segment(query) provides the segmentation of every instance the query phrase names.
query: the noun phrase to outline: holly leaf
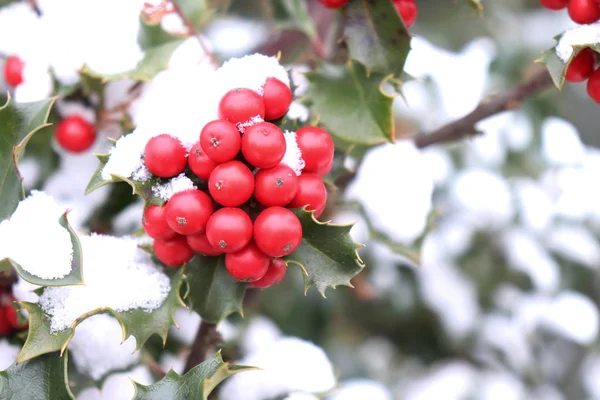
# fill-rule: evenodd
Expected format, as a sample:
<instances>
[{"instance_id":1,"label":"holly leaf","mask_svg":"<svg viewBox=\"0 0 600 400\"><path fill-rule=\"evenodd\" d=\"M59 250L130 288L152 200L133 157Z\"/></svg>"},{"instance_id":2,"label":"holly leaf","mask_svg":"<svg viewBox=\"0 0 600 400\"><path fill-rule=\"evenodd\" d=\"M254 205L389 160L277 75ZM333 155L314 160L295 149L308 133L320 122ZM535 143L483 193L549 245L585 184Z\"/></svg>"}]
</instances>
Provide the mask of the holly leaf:
<instances>
[{"instance_id":1,"label":"holly leaf","mask_svg":"<svg viewBox=\"0 0 600 400\"><path fill-rule=\"evenodd\" d=\"M181 306L185 306L180 296L180 292L183 279L182 275L178 273L171 276L171 291L161 306L151 312L147 312L141 309L117 312L110 308L106 307L95 309L81 316L74 321L70 328L57 332L52 332L50 328L50 317L37 304L24 302L20 303L27 311L29 315L29 329L26 341L17 359L19 363L48 353L59 351L63 354L75 333L76 327L87 318L99 314L105 313L113 315L119 323L123 331L123 342L131 336L136 338L136 350L140 349L149 338L155 334L159 335L165 344L170 325L177 325L174 317L176 309Z\"/></svg>"},{"instance_id":2,"label":"holly leaf","mask_svg":"<svg viewBox=\"0 0 600 400\"><path fill-rule=\"evenodd\" d=\"M391 1L374 1L360 0L348 3L344 28L345 40L348 46L351 58L365 65L367 73L376 72L401 76L410 48L411 35L406 28L404 23Z\"/></svg>"},{"instance_id":3,"label":"holly leaf","mask_svg":"<svg viewBox=\"0 0 600 400\"><path fill-rule=\"evenodd\" d=\"M203 320L217 324L228 316L236 312L243 314L242 303L247 284L238 281L231 277L224 266L224 256L216 257L208 257L196 255L184 268L188 289L188 293L186 299L189 303L191 308L197 312Z\"/></svg>"},{"instance_id":4,"label":"holly leaf","mask_svg":"<svg viewBox=\"0 0 600 400\"><path fill-rule=\"evenodd\" d=\"M338 144L373 146L387 141L394 142L394 122L392 105L395 95L389 94L383 91L383 85L392 79L392 75L385 75L378 73L367 74L365 67L359 63L351 61L344 65L321 64L315 71L305 74L309 81L305 100L311 109L312 113L331 134Z\"/></svg>"},{"instance_id":5,"label":"holly leaf","mask_svg":"<svg viewBox=\"0 0 600 400\"><path fill-rule=\"evenodd\" d=\"M175 400L179 400L198 399L207 400L210 394L222 381L231 376L244 371L255 370L255 367L237 365L222 361L223 360L219 351L209 359L198 365L182 376L176 373L171 369L163 379L151 385L147 386L134 382L135 388L135 395L134 400L162 400L166 399Z\"/></svg>"},{"instance_id":6,"label":"holly leaf","mask_svg":"<svg viewBox=\"0 0 600 400\"><path fill-rule=\"evenodd\" d=\"M95 72L85 65L82 71L83 73L106 81L125 79L144 81L150 81L160 71L167 69L169 59L172 53L186 38L171 34L163 30L160 24L149 24L140 17L140 30L138 36L138 43L143 52L143 57L133 69L124 72L113 74L106 74Z\"/></svg>"},{"instance_id":7,"label":"holly leaf","mask_svg":"<svg viewBox=\"0 0 600 400\"><path fill-rule=\"evenodd\" d=\"M21 278L33 284L41 286L55 286L78 285L84 284L82 269L82 252L79 240L76 234L67 221L67 213L64 213L59 219L59 224L69 232L73 249L73 257L71 265L71 272L62 278L54 279L47 279L41 278L30 273L24 269L17 263L10 259L1 260L9 263L17 272Z\"/></svg>"},{"instance_id":8,"label":"holly leaf","mask_svg":"<svg viewBox=\"0 0 600 400\"><path fill-rule=\"evenodd\" d=\"M45 127L49 126L48 121L49 114L56 97L36 102L26 103L16 103L9 96L7 102L0 109L0 221L8 218L15 210L19 202L25 198L22 182L17 166L20 157L23 153L25 147L34 133Z\"/></svg>"},{"instance_id":9,"label":"holly leaf","mask_svg":"<svg viewBox=\"0 0 600 400\"><path fill-rule=\"evenodd\" d=\"M67 354L61 357L58 353L49 354L18 364L14 364L6 370L0 372L0 398L14 400L57 399L65 400L68 399L75 399L69 388L67 369L68 358Z\"/></svg>"},{"instance_id":10,"label":"holly leaf","mask_svg":"<svg viewBox=\"0 0 600 400\"><path fill-rule=\"evenodd\" d=\"M279 30L295 30L300 31L307 35L310 39L314 39L317 35L316 29L314 25L313 20L309 14L305 0L276 0L272 2L273 9L272 11L275 24L275 28Z\"/></svg>"},{"instance_id":11,"label":"holly leaf","mask_svg":"<svg viewBox=\"0 0 600 400\"><path fill-rule=\"evenodd\" d=\"M352 287L350 280L364 268L364 263L360 258L357 251L362 245L353 241L349 233L353 225L339 225L326 222L321 222L315 219L312 213L301 209L293 210L300 220L303 231L303 239L298 248L290 255L285 258L286 262L299 265L304 273L305 293L310 285L314 285L324 298L327 287L335 288L339 285Z\"/></svg>"}]
</instances>

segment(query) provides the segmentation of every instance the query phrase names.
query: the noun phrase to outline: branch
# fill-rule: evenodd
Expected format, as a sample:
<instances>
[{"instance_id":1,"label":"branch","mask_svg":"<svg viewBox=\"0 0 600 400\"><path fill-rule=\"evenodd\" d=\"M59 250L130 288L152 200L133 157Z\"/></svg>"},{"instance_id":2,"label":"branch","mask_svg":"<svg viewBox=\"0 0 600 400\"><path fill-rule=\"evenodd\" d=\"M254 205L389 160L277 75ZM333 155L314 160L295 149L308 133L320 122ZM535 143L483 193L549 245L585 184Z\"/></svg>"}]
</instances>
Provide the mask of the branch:
<instances>
[{"instance_id":1,"label":"branch","mask_svg":"<svg viewBox=\"0 0 600 400\"><path fill-rule=\"evenodd\" d=\"M185 366L184 373L186 373L194 367L207 359L215 350L216 345L222 341L222 337L217 330L216 325L202 320L197 334L193 344Z\"/></svg>"},{"instance_id":2,"label":"branch","mask_svg":"<svg viewBox=\"0 0 600 400\"><path fill-rule=\"evenodd\" d=\"M417 148L423 148L434 144L443 143L460 140L466 137L473 136L479 133L474 125L479 122L491 116L502 112L519 108L522 102L535 95L552 85L552 80L550 75L545 68L537 72L525 81L523 81L506 92L495 95L481 102L476 109L469 114L434 131L428 134L419 134L413 138Z\"/></svg>"}]
</instances>

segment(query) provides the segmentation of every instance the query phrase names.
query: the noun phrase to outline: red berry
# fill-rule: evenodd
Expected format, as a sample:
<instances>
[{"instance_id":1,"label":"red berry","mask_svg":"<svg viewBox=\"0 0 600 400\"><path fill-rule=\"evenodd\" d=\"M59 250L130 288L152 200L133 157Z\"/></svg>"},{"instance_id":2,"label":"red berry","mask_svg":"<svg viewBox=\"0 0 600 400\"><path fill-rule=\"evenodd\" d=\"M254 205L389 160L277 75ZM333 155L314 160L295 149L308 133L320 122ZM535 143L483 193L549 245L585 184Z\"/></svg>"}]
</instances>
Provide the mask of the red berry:
<instances>
[{"instance_id":1,"label":"red berry","mask_svg":"<svg viewBox=\"0 0 600 400\"><path fill-rule=\"evenodd\" d=\"M290 254L296 250L302 239L302 226L299 220L295 214L286 208L276 206L267 208L258 215L254 222L254 240L259 249L271 257L281 257Z\"/></svg>"},{"instance_id":2,"label":"red berry","mask_svg":"<svg viewBox=\"0 0 600 400\"><path fill-rule=\"evenodd\" d=\"M208 156L201 147L200 142L193 145L188 156L188 164L193 173L199 178L207 181L212 171L218 164L208 157Z\"/></svg>"},{"instance_id":3,"label":"red berry","mask_svg":"<svg viewBox=\"0 0 600 400\"><path fill-rule=\"evenodd\" d=\"M267 272L269 265L269 257L259 250L257 246L252 241L240 251L233 253L229 253L225 255L225 266L231 276L237 280L245 282L252 282L261 279Z\"/></svg>"},{"instance_id":4,"label":"red berry","mask_svg":"<svg viewBox=\"0 0 600 400\"><path fill-rule=\"evenodd\" d=\"M346 5L349 1L350 0L318 0L321 4L328 8L333 8L333 9L342 7Z\"/></svg>"},{"instance_id":5,"label":"red berry","mask_svg":"<svg viewBox=\"0 0 600 400\"><path fill-rule=\"evenodd\" d=\"M579 52L575 58L570 63L565 76L565 80L572 82L580 82L584 81L589 78L592 73L594 69L595 63L595 52L589 48L585 48Z\"/></svg>"},{"instance_id":6,"label":"red berry","mask_svg":"<svg viewBox=\"0 0 600 400\"><path fill-rule=\"evenodd\" d=\"M244 203L250 199L254 190L254 176L248 167L241 162L233 160L219 165L214 169L209 178L209 191L213 199L220 204L229 207L235 207Z\"/></svg>"},{"instance_id":7,"label":"red berry","mask_svg":"<svg viewBox=\"0 0 600 400\"><path fill-rule=\"evenodd\" d=\"M307 210L315 210L314 215L317 219L321 215L325 207L327 198L327 192L324 184L320 178L317 175L309 173L304 173L298 177L298 188L295 196L289 204L288 207L293 208L299 208L308 205Z\"/></svg>"},{"instance_id":8,"label":"red berry","mask_svg":"<svg viewBox=\"0 0 600 400\"><path fill-rule=\"evenodd\" d=\"M573 21L579 24L590 24L595 22L600 19L600 5L594 0L570 0L568 7L568 11L570 16Z\"/></svg>"},{"instance_id":9,"label":"red berry","mask_svg":"<svg viewBox=\"0 0 600 400\"><path fill-rule=\"evenodd\" d=\"M73 115L62 120L56 127L56 138L61 147L69 151L76 153L82 152L90 148L96 140L96 131L92 124L79 116Z\"/></svg>"},{"instance_id":10,"label":"red berry","mask_svg":"<svg viewBox=\"0 0 600 400\"><path fill-rule=\"evenodd\" d=\"M306 165L303 170L306 172L315 172L327 166L333 158L334 152L334 144L330 134L324 129L314 126L308 126L296 130L296 139Z\"/></svg>"},{"instance_id":11,"label":"red berry","mask_svg":"<svg viewBox=\"0 0 600 400\"><path fill-rule=\"evenodd\" d=\"M275 120L284 116L287 112L292 101L292 93L290 88L283 82L277 78L269 77L263 87L263 99L265 107L265 120Z\"/></svg>"},{"instance_id":12,"label":"red berry","mask_svg":"<svg viewBox=\"0 0 600 400\"><path fill-rule=\"evenodd\" d=\"M594 71L589 78L587 82L587 90L589 97L593 99L596 102L600 104L600 68Z\"/></svg>"},{"instance_id":13,"label":"red berry","mask_svg":"<svg viewBox=\"0 0 600 400\"><path fill-rule=\"evenodd\" d=\"M270 168L274 167L280 163L284 156L286 151L286 143L284 135L280 128L273 124L268 122L260 122L247 128L242 138L242 143L241 147L243 155L248 162L252 165L259 168Z\"/></svg>"},{"instance_id":14,"label":"red berry","mask_svg":"<svg viewBox=\"0 0 600 400\"><path fill-rule=\"evenodd\" d=\"M325 167L321 168L320 168L314 173L318 176L321 177L321 178L325 176L331 171L333 164L333 157L332 159Z\"/></svg>"},{"instance_id":15,"label":"red berry","mask_svg":"<svg viewBox=\"0 0 600 400\"><path fill-rule=\"evenodd\" d=\"M406 27L409 28L413 25L417 18L418 13L418 9L416 4L414 0L393 0L394 5L401 17Z\"/></svg>"},{"instance_id":16,"label":"red berry","mask_svg":"<svg viewBox=\"0 0 600 400\"><path fill-rule=\"evenodd\" d=\"M203 150L207 153L208 157L217 163L222 163L233 159L239 152L241 144L241 136L236 126L231 122L224 120L216 120L208 123L202 130L200 136L200 143Z\"/></svg>"},{"instance_id":17,"label":"red berry","mask_svg":"<svg viewBox=\"0 0 600 400\"><path fill-rule=\"evenodd\" d=\"M564 8L568 6L570 0L539 0L540 4L544 7L553 10L559 10Z\"/></svg>"},{"instance_id":18,"label":"red berry","mask_svg":"<svg viewBox=\"0 0 600 400\"><path fill-rule=\"evenodd\" d=\"M213 204L209 196L205 193L196 189L192 189L181 192L175 193L166 204L166 219L169 226L176 232L183 235L186 235L203 232L206 226L208 220L213 211Z\"/></svg>"},{"instance_id":19,"label":"red berry","mask_svg":"<svg viewBox=\"0 0 600 400\"><path fill-rule=\"evenodd\" d=\"M189 246L196 252L202 254L206 256L217 256L223 254L223 252L219 250L214 248L210 243L205 233L195 234L186 236L187 241Z\"/></svg>"},{"instance_id":20,"label":"red berry","mask_svg":"<svg viewBox=\"0 0 600 400\"><path fill-rule=\"evenodd\" d=\"M155 239L167 239L172 238L178 234L168 226L166 218L166 207L162 207L156 205L152 205L145 208L142 220L142 224L145 231L149 236Z\"/></svg>"},{"instance_id":21,"label":"red berry","mask_svg":"<svg viewBox=\"0 0 600 400\"><path fill-rule=\"evenodd\" d=\"M259 170L255 176L255 186L254 195L257 201L261 204L268 207L273 206L286 206L294 197L297 190L297 177L295 172L287 164L280 164L272 168Z\"/></svg>"},{"instance_id":22,"label":"red berry","mask_svg":"<svg viewBox=\"0 0 600 400\"><path fill-rule=\"evenodd\" d=\"M235 124L249 122L252 118L257 117L265 118L265 107L263 99L258 93L253 90L244 88L237 89L234 89L225 94L220 101L218 106L219 118L227 120Z\"/></svg>"},{"instance_id":23,"label":"red berry","mask_svg":"<svg viewBox=\"0 0 600 400\"><path fill-rule=\"evenodd\" d=\"M244 248L252 239L253 228L252 221L249 216L245 212L238 208L230 207L225 207L215 212L208 221L206 228L206 235L210 243L214 248L219 249L223 252L228 253L236 252Z\"/></svg>"},{"instance_id":24,"label":"red berry","mask_svg":"<svg viewBox=\"0 0 600 400\"><path fill-rule=\"evenodd\" d=\"M255 288L259 288L264 289L272 286L278 283L285 277L287 266L286 262L279 258L272 258L269 265L268 269L265 275L260 279L250 284L250 287Z\"/></svg>"},{"instance_id":25,"label":"red berry","mask_svg":"<svg viewBox=\"0 0 600 400\"><path fill-rule=\"evenodd\" d=\"M13 329L18 330L22 330L27 329L29 323L19 324L19 318L18 314L16 310L12 304L7 304L4 308L4 312L8 323ZM12 300L14 301L14 297Z\"/></svg>"},{"instance_id":26,"label":"red berry","mask_svg":"<svg viewBox=\"0 0 600 400\"><path fill-rule=\"evenodd\" d=\"M25 66L24 62L17 56L13 55L7 58L4 65L4 79L9 86L15 87L19 85L23 82L23 71Z\"/></svg>"},{"instance_id":27,"label":"red berry","mask_svg":"<svg viewBox=\"0 0 600 400\"><path fill-rule=\"evenodd\" d=\"M2 308L0 308L0 337L2 336L6 336L10 335L13 331L14 330L12 326L10 325L6 314Z\"/></svg>"},{"instance_id":28,"label":"red berry","mask_svg":"<svg viewBox=\"0 0 600 400\"><path fill-rule=\"evenodd\" d=\"M186 150L179 139L167 134L161 134L150 139L145 147L145 164L149 171L156 176L164 178L168 178L173 177L181 173L184 169L187 163L186 154Z\"/></svg>"},{"instance_id":29,"label":"red berry","mask_svg":"<svg viewBox=\"0 0 600 400\"><path fill-rule=\"evenodd\" d=\"M189 261L193 257L194 253L190 246L189 246L185 236L179 235L167 240L156 239L154 242L154 250L157 257L164 264L171 267L177 267Z\"/></svg>"}]
</instances>

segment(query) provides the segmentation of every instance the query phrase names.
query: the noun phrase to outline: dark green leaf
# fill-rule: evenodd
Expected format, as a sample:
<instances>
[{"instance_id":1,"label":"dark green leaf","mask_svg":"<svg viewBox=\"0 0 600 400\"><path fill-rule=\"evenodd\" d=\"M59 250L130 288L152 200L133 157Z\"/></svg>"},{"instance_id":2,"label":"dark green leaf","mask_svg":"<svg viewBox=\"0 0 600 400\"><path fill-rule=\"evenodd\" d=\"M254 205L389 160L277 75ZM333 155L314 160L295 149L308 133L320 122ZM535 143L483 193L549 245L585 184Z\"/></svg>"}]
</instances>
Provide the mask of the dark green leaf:
<instances>
[{"instance_id":1,"label":"dark green leaf","mask_svg":"<svg viewBox=\"0 0 600 400\"><path fill-rule=\"evenodd\" d=\"M346 145L356 144L366 146L372 146L388 141L394 141L394 123L392 105L395 96L384 92L381 86L391 79L391 75L385 75L377 73L368 74L364 66L359 63L352 61L344 65L323 64L313 72L306 74L309 84L306 96L306 100L313 114L338 142L342 142Z\"/></svg>"},{"instance_id":2,"label":"dark green leaf","mask_svg":"<svg viewBox=\"0 0 600 400\"><path fill-rule=\"evenodd\" d=\"M0 220L8 218L14 211L21 200L25 198L21 179L17 166L18 161L27 143L33 134L48 125L47 120L55 98L29 103L16 103L9 98L5 105L0 106Z\"/></svg>"},{"instance_id":3,"label":"dark green leaf","mask_svg":"<svg viewBox=\"0 0 600 400\"><path fill-rule=\"evenodd\" d=\"M140 309L118 312L106 307L93 310L81 316L73 323L71 327L59 332L52 333L50 329L50 319L37 304L27 303L21 303L29 313L29 330L27 339L18 357L19 362L44 354L57 351L64 352L73 336L77 325L92 316L103 313L112 314L120 324L123 330L123 341L132 336L136 338L136 349L140 349L152 335L158 334L165 343L169 327L175 324L174 314L177 308L185 305L179 296L183 277L178 273L171 276L171 290L165 301L159 308L149 312Z\"/></svg>"},{"instance_id":4,"label":"dark green leaf","mask_svg":"<svg viewBox=\"0 0 600 400\"><path fill-rule=\"evenodd\" d=\"M312 19L308 11L305 0L275 0L273 3L273 16L276 29L283 30L297 30L302 32L312 39L316 37L317 33Z\"/></svg>"},{"instance_id":5,"label":"dark green leaf","mask_svg":"<svg viewBox=\"0 0 600 400\"><path fill-rule=\"evenodd\" d=\"M134 382L136 390L134 400L188 400L195 399L207 400L210 393L224 380L230 376L238 373L255 369L254 367L234 365L223 361L220 353L216 353L212 358L207 360L193 368L184 375L180 375L171 370L168 373L161 381L149 386L145 386Z\"/></svg>"},{"instance_id":6,"label":"dark green leaf","mask_svg":"<svg viewBox=\"0 0 600 400\"><path fill-rule=\"evenodd\" d=\"M242 302L247 284L236 281L227 271L224 264L224 257L206 257L198 255L193 259L185 267L184 273L187 279L188 289L188 295L186 299L189 301L191 308L197 312L206 321L217 324L231 314L237 312L243 315Z\"/></svg>"},{"instance_id":7,"label":"dark green leaf","mask_svg":"<svg viewBox=\"0 0 600 400\"><path fill-rule=\"evenodd\" d=\"M75 399L69 388L67 370L68 355L66 354L61 358L58 353L49 354L18 364L14 364L5 371L0 372L0 398L10 400L40 400L44 399L53 400L60 400Z\"/></svg>"},{"instance_id":8,"label":"dark green leaf","mask_svg":"<svg viewBox=\"0 0 600 400\"><path fill-rule=\"evenodd\" d=\"M339 225L320 222L313 218L313 213L299 208L294 210L302 225L303 233L303 239L299 247L290 255L285 258L288 263L295 263L301 267L305 276L305 291L311 285L315 286L320 293L325 297L325 290L329 287L334 288L339 285L351 286L350 280L364 268L364 264L360 258L357 251L362 245L353 241L349 233L353 225Z\"/></svg>"},{"instance_id":9,"label":"dark green leaf","mask_svg":"<svg viewBox=\"0 0 600 400\"><path fill-rule=\"evenodd\" d=\"M17 263L11 260L8 260L15 269L21 278L33 284L43 286L55 286L78 285L84 284L82 270L82 255L81 246L78 238L74 231L69 224L67 220L67 215L65 212L59 220L60 225L69 231L73 248L73 258L71 266L71 272L62 278L56 279L44 279L31 274L25 270Z\"/></svg>"},{"instance_id":10,"label":"dark green leaf","mask_svg":"<svg viewBox=\"0 0 600 400\"><path fill-rule=\"evenodd\" d=\"M361 0L352 2L348 5L344 29L345 39L349 49L351 58L360 62L366 66L367 72L379 72L386 75L391 74L399 77L402 73L407 56L410 50L411 37L402 20L391 1L374 1Z\"/></svg>"}]
</instances>

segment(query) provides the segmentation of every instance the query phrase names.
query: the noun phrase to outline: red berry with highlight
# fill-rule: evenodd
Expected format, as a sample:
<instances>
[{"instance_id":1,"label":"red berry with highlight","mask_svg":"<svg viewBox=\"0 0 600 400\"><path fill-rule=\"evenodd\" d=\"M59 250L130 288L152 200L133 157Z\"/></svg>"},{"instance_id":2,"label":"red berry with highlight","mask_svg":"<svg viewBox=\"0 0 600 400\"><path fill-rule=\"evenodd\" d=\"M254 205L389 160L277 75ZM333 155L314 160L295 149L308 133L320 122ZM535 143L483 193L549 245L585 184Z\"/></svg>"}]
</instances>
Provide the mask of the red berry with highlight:
<instances>
[{"instance_id":1,"label":"red berry with highlight","mask_svg":"<svg viewBox=\"0 0 600 400\"><path fill-rule=\"evenodd\" d=\"M154 241L154 250L157 257L164 264L171 267L178 267L189 261L193 257L194 253L190 246L189 246L185 236L179 235L167 240L158 239Z\"/></svg>"},{"instance_id":2,"label":"red berry with highlight","mask_svg":"<svg viewBox=\"0 0 600 400\"><path fill-rule=\"evenodd\" d=\"M286 143L284 135L280 128L273 124L268 122L260 122L247 128L242 138L241 150L246 160L252 165L259 168L270 168L274 167L280 163L284 156L286 151Z\"/></svg>"},{"instance_id":3,"label":"red berry with highlight","mask_svg":"<svg viewBox=\"0 0 600 400\"><path fill-rule=\"evenodd\" d=\"M418 9L416 4L414 0L393 0L394 5L403 20L406 27L409 28L414 24L417 18L418 13Z\"/></svg>"},{"instance_id":4,"label":"red berry with highlight","mask_svg":"<svg viewBox=\"0 0 600 400\"><path fill-rule=\"evenodd\" d=\"M303 171L308 172L315 172L326 167L332 161L334 153L334 143L329 132L321 128L314 126L308 126L299 129L296 133L296 139L304 160L306 164Z\"/></svg>"},{"instance_id":5,"label":"red berry with highlight","mask_svg":"<svg viewBox=\"0 0 600 400\"><path fill-rule=\"evenodd\" d=\"M579 52L575 58L570 63L565 76L565 80L572 82L580 82L584 81L589 78L592 73L594 69L595 63L595 52L589 48L585 48Z\"/></svg>"},{"instance_id":6,"label":"red berry with highlight","mask_svg":"<svg viewBox=\"0 0 600 400\"><path fill-rule=\"evenodd\" d=\"M213 212L213 203L209 196L205 193L196 189L192 189L181 192L175 193L169 200L166 205L166 219L169 226L176 232L182 235L186 235L203 232L210 216Z\"/></svg>"},{"instance_id":7,"label":"red berry with highlight","mask_svg":"<svg viewBox=\"0 0 600 400\"><path fill-rule=\"evenodd\" d=\"M314 211L314 215L317 219L321 215L325 207L327 199L327 192L324 183L316 174L304 173L298 177L298 188L295 196L289 204L288 207L293 208L299 208L308 205L307 210Z\"/></svg>"},{"instance_id":8,"label":"red berry with highlight","mask_svg":"<svg viewBox=\"0 0 600 400\"><path fill-rule=\"evenodd\" d=\"M186 156L187 152L179 139L167 134L161 134L150 139L145 147L145 163L147 168L153 175L164 178L168 178L173 177L181 173L184 169L187 163Z\"/></svg>"},{"instance_id":9,"label":"red berry with highlight","mask_svg":"<svg viewBox=\"0 0 600 400\"><path fill-rule=\"evenodd\" d=\"M210 243L205 233L195 234L186 236L187 241L189 246L196 252L206 256L217 256L222 254L224 252L214 248Z\"/></svg>"},{"instance_id":10,"label":"red berry with highlight","mask_svg":"<svg viewBox=\"0 0 600 400\"><path fill-rule=\"evenodd\" d=\"M188 156L188 164L190 168L195 175L201 179L205 180L209 179L210 174L218 164L210 158L208 156L201 147L200 142L193 145Z\"/></svg>"},{"instance_id":11,"label":"red berry with highlight","mask_svg":"<svg viewBox=\"0 0 600 400\"><path fill-rule=\"evenodd\" d=\"M249 200L254 190L254 176L248 167L241 162L234 160L218 165L211 174L209 180L209 191L213 199L218 203L224 206L231 207L239 206Z\"/></svg>"},{"instance_id":12,"label":"red berry with highlight","mask_svg":"<svg viewBox=\"0 0 600 400\"><path fill-rule=\"evenodd\" d=\"M589 97L593 99L596 102L600 104L600 68L594 71L589 78L587 82L587 90Z\"/></svg>"},{"instance_id":13,"label":"red berry with highlight","mask_svg":"<svg viewBox=\"0 0 600 400\"><path fill-rule=\"evenodd\" d=\"M167 239L175 237L177 234L174 230L169 227L166 218L166 209L167 208L155 205L151 205L146 207L143 214L142 224L145 231L149 236L155 239Z\"/></svg>"},{"instance_id":14,"label":"red berry with highlight","mask_svg":"<svg viewBox=\"0 0 600 400\"><path fill-rule=\"evenodd\" d=\"M254 240L259 249L271 257L282 257L291 253L296 250L302 239L302 226L297 216L292 212L284 207L268 207L258 215L254 222Z\"/></svg>"},{"instance_id":15,"label":"red berry with highlight","mask_svg":"<svg viewBox=\"0 0 600 400\"><path fill-rule=\"evenodd\" d=\"M318 0L321 4L328 8L332 8L333 9L342 7L346 5L349 1L350 0Z\"/></svg>"},{"instance_id":16,"label":"red berry with highlight","mask_svg":"<svg viewBox=\"0 0 600 400\"><path fill-rule=\"evenodd\" d=\"M254 195L257 201L261 204L268 207L273 206L286 206L294 197L297 190L297 175L287 164L280 164L272 168L259 170L255 176L255 186Z\"/></svg>"},{"instance_id":17,"label":"red berry with highlight","mask_svg":"<svg viewBox=\"0 0 600 400\"><path fill-rule=\"evenodd\" d=\"M79 116L73 115L62 120L56 127L56 139L60 146L66 150L76 153L79 153L89 149L95 141L96 137L96 131L93 125Z\"/></svg>"},{"instance_id":18,"label":"red berry with highlight","mask_svg":"<svg viewBox=\"0 0 600 400\"><path fill-rule=\"evenodd\" d=\"M25 65L23 61L18 56L12 55L7 58L4 65L4 79L9 86L15 87L21 84L24 80L23 76L23 72Z\"/></svg>"},{"instance_id":19,"label":"red berry with highlight","mask_svg":"<svg viewBox=\"0 0 600 400\"><path fill-rule=\"evenodd\" d=\"M241 144L241 136L236 126L231 122L224 120L216 120L208 123L202 130L200 136L200 143L203 150L207 153L208 157L217 163L222 163L233 159L239 152Z\"/></svg>"},{"instance_id":20,"label":"red berry with highlight","mask_svg":"<svg viewBox=\"0 0 600 400\"><path fill-rule=\"evenodd\" d=\"M269 265L268 269L266 273L262 278L257 281L251 283L249 287L255 288L259 288L264 289L273 286L281 281L285 276L287 268L286 262L279 258L272 258Z\"/></svg>"},{"instance_id":21,"label":"red berry with highlight","mask_svg":"<svg viewBox=\"0 0 600 400\"><path fill-rule=\"evenodd\" d=\"M539 0L540 4L544 7L548 9L555 10L559 10L564 8L568 6L570 0Z\"/></svg>"},{"instance_id":22,"label":"red berry with highlight","mask_svg":"<svg viewBox=\"0 0 600 400\"><path fill-rule=\"evenodd\" d=\"M253 226L252 221L249 216L245 212L238 208L230 207L225 207L215 212L208 221L206 229L206 235L209 242L213 247L227 253L237 252L246 246L252 240Z\"/></svg>"},{"instance_id":23,"label":"red berry with highlight","mask_svg":"<svg viewBox=\"0 0 600 400\"><path fill-rule=\"evenodd\" d=\"M287 112L292 101L292 93L290 88L283 82L277 78L269 77L263 87L263 99L265 107L265 120L275 120L284 116Z\"/></svg>"},{"instance_id":24,"label":"red berry with highlight","mask_svg":"<svg viewBox=\"0 0 600 400\"><path fill-rule=\"evenodd\" d=\"M225 94L221 100L220 100L218 108L219 118L232 122L234 124L245 123L256 117L265 118L265 107L263 99L256 91L244 88L240 88L238 89L234 89Z\"/></svg>"},{"instance_id":25,"label":"red berry with highlight","mask_svg":"<svg viewBox=\"0 0 600 400\"><path fill-rule=\"evenodd\" d=\"M573 21L579 24L590 24L595 22L600 19L600 5L594 0L570 0L568 7L568 11L569 15Z\"/></svg>"},{"instance_id":26,"label":"red berry with highlight","mask_svg":"<svg viewBox=\"0 0 600 400\"><path fill-rule=\"evenodd\" d=\"M261 251L252 241L240 251L233 253L229 253L225 255L225 266L231 276L237 280L245 282L251 282L259 280L265 275L269 267L270 260L268 256Z\"/></svg>"}]
</instances>

